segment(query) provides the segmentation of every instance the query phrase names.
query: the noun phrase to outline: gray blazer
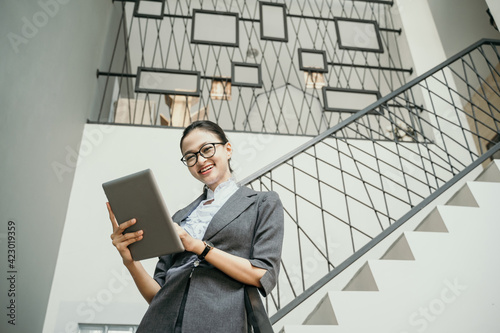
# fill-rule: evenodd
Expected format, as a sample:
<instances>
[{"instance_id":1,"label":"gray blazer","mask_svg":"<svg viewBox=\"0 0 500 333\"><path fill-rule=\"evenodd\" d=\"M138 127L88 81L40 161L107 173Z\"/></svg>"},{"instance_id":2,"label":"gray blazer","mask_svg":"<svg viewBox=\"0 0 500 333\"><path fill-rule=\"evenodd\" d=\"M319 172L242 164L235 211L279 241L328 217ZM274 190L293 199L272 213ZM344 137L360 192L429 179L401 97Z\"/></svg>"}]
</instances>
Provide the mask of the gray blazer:
<instances>
[{"instance_id":1,"label":"gray blazer","mask_svg":"<svg viewBox=\"0 0 500 333\"><path fill-rule=\"evenodd\" d=\"M247 332L247 324L244 300L244 285L214 267L206 261L202 261L197 267L185 264L193 259L194 253L186 252L160 257L154 275L161 288L155 296L142 320L137 332L173 332L183 297L186 297L184 315L182 323L182 332L219 332L224 333ZM262 286L259 290L264 296L270 293L276 284L279 270L284 230L284 219L281 201L275 192L258 192L242 186L227 201L214 216L207 229L203 239L212 242L215 247L221 250L244 258L248 258L253 266L268 270L260 280ZM205 197L205 193L189 205L175 214L172 219L177 223L183 222ZM253 256L250 258L254 233Z\"/></svg>"}]
</instances>

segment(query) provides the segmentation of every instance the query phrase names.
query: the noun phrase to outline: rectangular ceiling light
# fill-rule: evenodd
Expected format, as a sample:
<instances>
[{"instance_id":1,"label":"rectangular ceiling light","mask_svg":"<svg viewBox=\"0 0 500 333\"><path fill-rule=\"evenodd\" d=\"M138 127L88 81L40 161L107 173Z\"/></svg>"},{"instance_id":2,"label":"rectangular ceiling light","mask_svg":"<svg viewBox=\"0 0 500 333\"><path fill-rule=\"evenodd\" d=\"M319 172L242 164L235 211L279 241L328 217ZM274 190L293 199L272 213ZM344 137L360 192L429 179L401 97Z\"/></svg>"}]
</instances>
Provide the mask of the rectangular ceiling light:
<instances>
[{"instance_id":1,"label":"rectangular ceiling light","mask_svg":"<svg viewBox=\"0 0 500 333\"><path fill-rule=\"evenodd\" d=\"M299 65L299 69L303 71L310 71L315 72L324 73L328 72L328 66L327 62L326 53L324 50L320 50L306 49L299 48L298 51Z\"/></svg>"},{"instance_id":2,"label":"rectangular ceiling light","mask_svg":"<svg viewBox=\"0 0 500 333\"><path fill-rule=\"evenodd\" d=\"M200 72L194 71L188 71L169 69L163 69L138 67L136 81L135 92L179 95L198 96L200 95Z\"/></svg>"},{"instance_id":3,"label":"rectangular ceiling light","mask_svg":"<svg viewBox=\"0 0 500 333\"><path fill-rule=\"evenodd\" d=\"M232 62L232 85L235 86L253 87L260 88L262 87L262 82L261 69L260 64L244 63L236 63Z\"/></svg>"},{"instance_id":4,"label":"rectangular ceiling light","mask_svg":"<svg viewBox=\"0 0 500 333\"><path fill-rule=\"evenodd\" d=\"M210 11L195 9L193 11L191 38L191 43L205 44L214 45L235 47L239 47L239 13Z\"/></svg>"},{"instance_id":5,"label":"rectangular ceiling light","mask_svg":"<svg viewBox=\"0 0 500 333\"><path fill-rule=\"evenodd\" d=\"M340 49L375 52L384 53L378 25L376 21L341 18L336 18L335 21L339 46Z\"/></svg>"},{"instance_id":6,"label":"rectangular ceiling light","mask_svg":"<svg viewBox=\"0 0 500 333\"><path fill-rule=\"evenodd\" d=\"M165 0L136 0L134 8L134 16L139 17L149 18L156 19L163 19L164 15Z\"/></svg>"},{"instance_id":7,"label":"rectangular ceiling light","mask_svg":"<svg viewBox=\"0 0 500 333\"><path fill-rule=\"evenodd\" d=\"M324 111L351 112L353 113L362 110L376 101L381 97L378 91L339 88L327 87L323 87ZM379 114L379 112L374 110L369 113Z\"/></svg>"},{"instance_id":8,"label":"rectangular ceiling light","mask_svg":"<svg viewBox=\"0 0 500 333\"><path fill-rule=\"evenodd\" d=\"M286 17L286 8L285 4L274 3L268 2L260 2L260 37L262 40L266 40L288 42L287 24Z\"/></svg>"}]
</instances>

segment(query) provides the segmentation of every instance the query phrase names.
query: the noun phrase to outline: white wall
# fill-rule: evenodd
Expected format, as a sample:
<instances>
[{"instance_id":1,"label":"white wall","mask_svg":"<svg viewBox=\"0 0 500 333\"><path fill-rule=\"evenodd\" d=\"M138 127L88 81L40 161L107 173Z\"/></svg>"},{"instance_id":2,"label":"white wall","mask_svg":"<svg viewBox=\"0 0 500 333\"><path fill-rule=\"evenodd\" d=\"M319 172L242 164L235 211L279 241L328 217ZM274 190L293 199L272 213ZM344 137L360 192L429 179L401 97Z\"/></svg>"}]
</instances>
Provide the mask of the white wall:
<instances>
[{"instance_id":1,"label":"white wall","mask_svg":"<svg viewBox=\"0 0 500 333\"><path fill-rule=\"evenodd\" d=\"M444 5L433 0L414 1L410 0L397 0L397 4L403 26L403 32L406 36L414 63L416 75L421 75L436 66L445 61L456 53L482 38L490 37L487 32L491 32L481 19L480 11L485 7L484 1L480 1L479 9L474 8L475 1L461 0L461 5L469 10L471 15L467 17L467 10L458 9L456 5L449 2ZM432 98L424 87L421 88L424 105L449 121L454 123L458 120L466 127L467 123L465 117L461 116L457 119L455 115L454 105L460 108L463 101L451 96L449 91L459 91L450 70L445 69L443 72L447 79L447 86L442 84L437 80L429 80L426 84L434 93L443 98ZM435 128L440 128L448 132L447 124L442 123L438 126L435 119L429 119L430 124L434 124ZM489 68L483 64L482 57L474 59L482 66L478 70L484 74ZM440 135L436 131L434 139L439 140ZM463 88L462 83L458 82L459 88ZM467 139L472 143L472 136ZM465 16L467 20L461 20Z\"/></svg>"},{"instance_id":2,"label":"white wall","mask_svg":"<svg viewBox=\"0 0 500 333\"><path fill-rule=\"evenodd\" d=\"M428 0L429 6L431 11L447 57L448 58L472 44L483 38L489 38L500 39L500 33L491 26L489 22L489 17L486 11L489 7L484 0Z\"/></svg>"},{"instance_id":3,"label":"white wall","mask_svg":"<svg viewBox=\"0 0 500 333\"><path fill-rule=\"evenodd\" d=\"M65 163L68 148L78 151L84 124L92 108L96 89L95 72L100 63L112 5L111 1L88 1L52 0L26 1L6 0L0 2L0 28L1 33L0 52L0 157L0 272L0 301L1 307L0 332L41 332L42 328L74 174L74 168L70 166L62 178L58 178L53 168L54 162ZM9 220L15 221L16 253L14 268L14 283L15 295L9 296L10 283L7 279L7 224ZM6 305L15 302L15 325L8 324ZM79 287L71 283L71 276L67 276L69 284L73 290Z\"/></svg>"},{"instance_id":4,"label":"white wall","mask_svg":"<svg viewBox=\"0 0 500 333\"><path fill-rule=\"evenodd\" d=\"M138 292L128 273L123 267L119 255L110 242L111 227L105 206L106 198L100 184L106 181L148 168L152 169L171 213L191 202L201 193L202 185L190 175L187 169L180 161L179 141L182 133L181 129L95 125L86 125L82 142L63 235L44 328L44 332L74 332L77 322L138 324L146 308L146 303ZM229 132L228 136L233 145L234 151L232 162L236 178L240 180L308 140L307 137L273 136ZM145 262L148 272L153 272L157 259L152 259Z\"/></svg>"},{"instance_id":5,"label":"white wall","mask_svg":"<svg viewBox=\"0 0 500 333\"><path fill-rule=\"evenodd\" d=\"M420 1L404 0L396 1L403 27L403 32L407 39L414 63L417 75L422 74L482 38L493 38L500 39L500 33L490 26L488 16L486 12L487 6L484 0L424 0Z\"/></svg>"},{"instance_id":6,"label":"white wall","mask_svg":"<svg viewBox=\"0 0 500 333\"><path fill-rule=\"evenodd\" d=\"M404 0L398 0L396 3L399 12L403 33L406 37L414 65L416 75L420 75L440 63L447 59L443 48L442 43L427 0L420 1Z\"/></svg>"},{"instance_id":7,"label":"white wall","mask_svg":"<svg viewBox=\"0 0 500 333\"><path fill-rule=\"evenodd\" d=\"M491 13L493 16L498 27L500 23L500 2L499 2L496 0L486 0L486 2L489 8Z\"/></svg>"}]
</instances>

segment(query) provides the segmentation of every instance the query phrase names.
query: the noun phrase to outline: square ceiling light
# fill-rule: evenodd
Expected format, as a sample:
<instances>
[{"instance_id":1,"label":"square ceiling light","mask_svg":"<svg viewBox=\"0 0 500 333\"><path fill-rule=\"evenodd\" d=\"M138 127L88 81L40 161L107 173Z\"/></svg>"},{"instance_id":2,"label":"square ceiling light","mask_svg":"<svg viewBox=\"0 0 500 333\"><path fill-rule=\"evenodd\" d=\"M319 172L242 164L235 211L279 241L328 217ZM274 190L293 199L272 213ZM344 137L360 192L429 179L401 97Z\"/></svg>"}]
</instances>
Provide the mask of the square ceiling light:
<instances>
[{"instance_id":1,"label":"square ceiling light","mask_svg":"<svg viewBox=\"0 0 500 333\"><path fill-rule=\"evenodd\" d=\"M341 18L336 18L335 23L337 32L337 36L340 49L375 52L382 53L384 52L378 24L376 21Z\"/></svg>"},{"instance_id":2,"label":"square ceiling light","mask_svg":"<svg viewBox=\"0 0 500 333\"><path fill-rule=\"evenodd\" d=\"M163 69L139 67L137 72L135 92L165 94L179 95L198 96L200 95L200 72L194 71L187 71L171 69Z\"/></svg>"},{"instance_id":3,"label":"square ceiling light","mask_svg":"<svg viewBox=\"0 0 500 333\"><path fill-rule=\"evenodd\" d=\"M193 11L191 38L191 43L205 44L214 45L235 47L239 47L239 13L210 11L195 9Z\"/></svg>"},{"instance_id":4,"label":"square ceiling light","mask_svg":"<svg viewBox=\"0 0 500 333\"><path fill-rule=\"evenodd\" d=\"M260 38L263 40L279 41L284 42L288 42L287 22L286 17L286 8L285 4L266 2L259 2L260 18Z\"/></svg>"},{"instance_id":5,"label":"square ceiling light","mask_svg":"<svg viewBox=\"0 0 500 333\"><path fill-rule=\"evenodd\" d=\"M164 15L165 0L136 0L134 7L134 16L139 17L157 19L163 19Z\"/></svg>"}]
</instances>

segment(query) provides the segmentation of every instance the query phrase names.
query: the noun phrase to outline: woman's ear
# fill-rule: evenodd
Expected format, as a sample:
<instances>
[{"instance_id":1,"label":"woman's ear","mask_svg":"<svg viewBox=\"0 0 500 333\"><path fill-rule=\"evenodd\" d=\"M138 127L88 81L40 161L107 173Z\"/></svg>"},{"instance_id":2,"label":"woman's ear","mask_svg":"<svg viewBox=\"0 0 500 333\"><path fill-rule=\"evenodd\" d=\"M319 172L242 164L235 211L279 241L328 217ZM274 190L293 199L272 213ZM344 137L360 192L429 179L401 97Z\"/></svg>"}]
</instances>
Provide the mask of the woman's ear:
<instances>
[{"instance_id":1,"label":"woman's ear","mask_svg":"<svg viewBox=\"0 0 500 333\"><path fill-rule=\"evenodd\" d=\"M225 149L229 160L232 156L232 147L230 142L228 142L225 145Z\"/></svg>"}]
</instances>

